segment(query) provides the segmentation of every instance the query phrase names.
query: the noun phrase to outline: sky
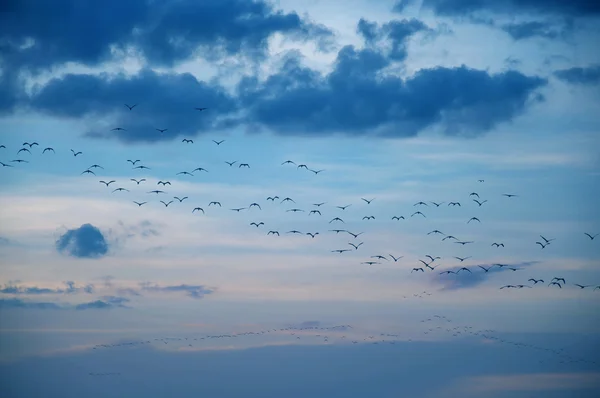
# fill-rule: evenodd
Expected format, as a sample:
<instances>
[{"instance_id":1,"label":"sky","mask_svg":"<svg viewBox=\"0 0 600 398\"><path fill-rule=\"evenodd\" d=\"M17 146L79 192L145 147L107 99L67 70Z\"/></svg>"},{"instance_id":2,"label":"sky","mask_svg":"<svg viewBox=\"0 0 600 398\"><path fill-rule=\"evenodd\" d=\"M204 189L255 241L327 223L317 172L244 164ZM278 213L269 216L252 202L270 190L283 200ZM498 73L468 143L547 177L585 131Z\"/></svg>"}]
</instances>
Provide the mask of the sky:
<instances>
[{"instance_id":1,"label":"sky","mask_svg":"<svg viewBox=\"0 0 600 398\"><path fill-rule=\"evenodd\" d=\"M143 0L94 2L23 0L0 5L0 384L7 397L166 397L195 394L216 396L319 397L596 397L600 391L600 365L595 354L600 347L600 151L600 55L594 49L600 38L600 5L591 1L384 0L378 1Z\"/></svg>"}]
</instances>

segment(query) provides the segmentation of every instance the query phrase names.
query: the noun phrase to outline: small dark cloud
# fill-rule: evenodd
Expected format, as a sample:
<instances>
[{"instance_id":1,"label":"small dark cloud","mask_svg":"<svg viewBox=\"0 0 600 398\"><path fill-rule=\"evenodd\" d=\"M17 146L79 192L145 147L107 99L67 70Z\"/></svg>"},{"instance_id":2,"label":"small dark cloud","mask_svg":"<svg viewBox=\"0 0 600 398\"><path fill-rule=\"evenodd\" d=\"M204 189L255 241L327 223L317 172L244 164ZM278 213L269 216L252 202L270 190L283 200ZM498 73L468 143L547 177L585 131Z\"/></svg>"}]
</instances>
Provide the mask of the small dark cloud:
<instances>
[{"instance_id":1,"label":"small dark cloud","mask_svg":"<svg viewBox=\"0 0 600 398\"><path fill-rule=\"evenodd\" d=\"M442 290L456 290L476 287L481 284L493 275L496 275L501 272L503 273L514 272L510 270L504 269L505 267L492 266L492 264L477 264L468 266L468 268L473 272L462 271L457 274L441 274L437 271L432 275L431 279L434 283L442 286ZM507 266L519 269L527 267L538 263L538 261L530 261L528 262L524 262L512 264L506 264ZM458 271L463 266L457 266L452 268L445 268L444 270ZM489 269L487 273L478 266L482 266Z\"/></svg>"},{"instance_id":2,"label":"small dark cloud","mask_svg":"<svg viewBox=\"0 0 600 398\"><path fill-rule=\"evenodd\" d=\"M467 14L484 11L501 14L520 14L524 13L553 15L573 17L582 17L600 14L600 2L593 0L573 0L569 1L561 0L505 0L501 1L493 0L423 0L422 7L433 10L437 14L443 16L463 16ZM404 0L405 5L415 3L415 0Z\"/></svg>"},{"instance_id":3,"label":"small dark cloud","mask_svg":"<svg viewBox=\"0 0 600 398\"><path fill-rule=\"evenodd\" d=\"M213 289L209 289L201 285L189 285L185 284L168 286L161 286L154 284L154 285L149 282L143 282L145 283L140 283L141 289L145 291L158 292L185 292L190 297L198 299L203 298L205 295L213 293L215 291Z\"/></svg>"},{"instance_id":4,"label":"small dark cloud","mask_svg":"<svg viewBox=\"0 0 600 398\"><path fill-rule=\"evenodd\" d=\"M69 230L62 234L56 242L56 248L61 253L80 258L99 258L107 254L109 246L102 232L96 227L90 224L84 224L81 227Z\"/></svg>"},{"instance_id":5,"label":"small dark cloud","mask_svg":"<svg viewBox=\"0 0 600 398\"><path fill-rule=\"evenodd\" d=\"M0 309L22 308L23 309L60 309L64 308L55 303L47 302L39 302L27 301L20 299L15 298L5 299L0 298Z\"/></svg>"},{"instance_id":6,"label":"small dark cloud","mask_svg":"<svg viewBox=\"0 0 600 398\"><path fill-rule=\"evenodd\" d=\"M574 67L555 71L554 74L557 78L561 80L571 84L584 85L591 85L600 83L600 65L593 65L588 67Z\"/></svg>"},{"instance_id":7,"label":"small dark cloud","mask_svg":"<svg viewBox=\"0 0 600 398\"><path fill-rule=\"evenodd\" d=\"M92 294L94 290L94 286L90 284L79 287L75 286L75 282L69 281L65 282L66 288L42 288L35 286L26 286L18 285L13 282L10 282L0 289L0 293L6 294L25 295L33 295L56 294L71 294L83 292L90 294Z\"/></svg>"},{"instance_id":8,"label":"small dark cloud","mask_svg":"<svg viewBox=\"0 0 600 398\"><path fill-rule=\"evenodd\" d=\"M100 309L125 308L131 308L123 304L131 301L128 299L123 297L113 296L103 296L98 300L90 302L78 304L73 307L77 310Z\"/></svg>"}]
</instances>

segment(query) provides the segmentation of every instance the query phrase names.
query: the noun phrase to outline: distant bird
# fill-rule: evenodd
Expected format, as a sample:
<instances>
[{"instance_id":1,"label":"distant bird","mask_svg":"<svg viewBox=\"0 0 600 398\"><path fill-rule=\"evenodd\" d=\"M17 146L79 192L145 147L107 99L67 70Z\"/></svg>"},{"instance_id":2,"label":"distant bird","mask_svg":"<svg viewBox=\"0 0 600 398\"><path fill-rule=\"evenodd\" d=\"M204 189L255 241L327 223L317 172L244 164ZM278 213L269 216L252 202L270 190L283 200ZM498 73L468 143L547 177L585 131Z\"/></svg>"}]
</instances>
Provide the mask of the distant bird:
<instances>
[{"instance_id":1,"label":"distant bird","mask_svg":"<svg viewBox=\"0 0 600 398\"><path fill-rule=\"evenodd\" d=\"M559 278L555 277L551 280L557 282L561 282L561 280L563 284L566 284L566 280L563 278Z\"/></svg>"},{"instance_id":2,"label":"distant bird","mask_svg":"<svg viewBox=\"0 0 600 398\"><path fill-rule=\"evenodd\" d=\"M55 153L55 151L52 147L49 147L45 148L42 152L42 154L46 152L47 151L53 151L51 152Z\"/></svg>"},{"instance_id":3,"label":"distant bird","mask_svg":"<svg viewBox=\"0 0 600 398\"><path fill-rule=\"evenodd\" d=\"M307 169L312 172L316 175L326 170L323 169L319 170L317 170Z\"/></svg>"},{"instance_id":4,"label":"distant bird","mask_svg":"<svg viewBox=\"0 0 600 398\"><path fill-rule=\"evenodd\" d=\"M450 202L449 201L448 206L457 206L461 207L461 206L460 202Z\"/></svg>"},{"instance_id":5,"label":"distant bird","mask_svg":"<svg viewBox=\"0 0 600 398\"><path fill-rule=\"evenodd\" d=\"M115 127L117 128L114 128L110 131L126 131L126 129L119 127Z\"/></svg>"},{"instance_id":6,"label":"distant bird","mask_svg":"<svg viewBox=\"0 0 600 398\"><path fill-rule=\"evenodd\" d=\"M14 159L16 160L11 160L11 162L24 163L29 163L29 161L21 159Z\"/></svg>"},{"instance_id":7,"label":"distant bird","mask_svg":"<svg viewBox=\"0 0 600 398\"><path fill-rule=\"evenodd\" d=\"M104 169L103 167L97 164L94 164L90 166L89 169L97 168Z\"/></svg>"},{"instance_id":8,"label":"distant bird","mask_svg":"<svg viewBox=\"0 0 600 398\"><path fill-rule=\"evenodd\" d=\"M555 238L550 239L546 239L544 236L540 235L541 239L542 238L546 244L550 244L554 239L555 241Z\"/></svg>"},{"instance_id":9,"label":"distant bird","mask_svg":"<svg viewBox=\"0 0 600 398\"><path fill-rule=\"evenodd\" d=\"M124 104L130 111L138 105L136 104L135 104L131 106L127 105L129 104Z\"/></svg>"},{"instance_id":10,"label":"distant bird","mask_svg":"<svg viewBox=\"0 0 600 398\"><path fill-rule=\"evenodd\" d=\"M333 230L329 230L329 231L338 233L343 232L347 232L346 230L342 230L337 229Z\"/></svg>"},{"instance_id":11,"label":"distant bird","mask_svg":"<svg viewBox=\"0 0 600 398\"><path fill-rule=\"evenodd\" d=\"M394 216L393 215L392 220L397 220L399 221L401 219L405 219L405 217L403 216Z\"/></svg>"},{"instance_id":12,"label":"distant bird","mask_svg":"<svg viewBox=\"0 0 600 398\"><path fill-rule=\"evenodd\" d=\"M176 175L188 175L193 176L193 174L189 172L185 171L180 172L176 173Z\"/></svg>"},{"instance_id":13,"label":"distant bird","mask_svg":"<svg viewBox=\"0 0 600 398\"><path fill-rule=\"evenodd\" d=\"M224 162L227 163L230 167L233 166L233 163L234 165L237 161L230 162L226 161Z\"/></svg>"},{"instance_id":14,"label":"distant bird","mask_svg":"<svg viewBox=\"0 0 600 398\"><path fill-rule=\"evenodd\" d=\"M341 206L335 206L338 208L342 210L344 210L352 205L350 203L349 205Z\"/></svg>"},{"instance_id":15,"label":"distant bird","mask_svg":"<svg viewBox=\"0 0 600 398\"><path fill-rule=\"evenodd\" d=\"M301 164L297 166L297 169L302 168L309 170L308 169L308 168L306 164Z\"/></svg>"},{"instance_id":16,"label":"distant bird","mask_svg":"<svg viewBox=\"0 0 600 398\"><path fill-rule=\"evenodd\" d=\"M562 288L562 285L559 283L555 281L553 281L549 283L548 286L555 285L556 285L560 288Z\"/></svg>"},{"instance_id":17,"label":"distant bird","mask_svg":"<svg viewBox=\"0 0 600 398\"><path fill-rule=\"evenodd\" d=\"M366 220L364 219L368 220L375 219L375 217L373 216L365 216L361 219Z\"/></svg>"},{"instance_id":18,"label":"distant bird","mask_svg":"<svg viewBox=\"0 0 600 398\"><path fill-rule=\"evenodd\" d=\"M433 257L430 255L425 255L425 257L428 257L431 261L432 262L433 262L438 259L441 259L441 257Z\"/></svg>"},{"instance_id":19,"label":"distant bird","mask_svg":"<svg viewBox=\"0 0 600 398\"><path fill-rule=\"evenodd\" d=\"M281 236L280 235L278 231L270 231L266 234L268 235L272 234L274 235L276 234L277 236Z\"/></svg>"},{"instance_id":20,"label":"distant bird","mask_svg":"<svg viewBox=\"0 0 600 398\"><path fill-rule=\"evenodd\" d=\"M350 249L338 249L336 250L332 250L331 252L343 253L344 252L350 251Z\"/></svg>"},{"instance_id":21,"label":"distant bird","mask_svg":"<svg viewBox=\"0 0 600 398\"><path fill-rule=\"evenodd\" d=\"M354 250L358 250L358 246L359 247L365 242L362 242L356 245L352 243L347 243L350 245L356 249Z\"/></svg>"},{"instance_id":22,"label":"distant bird","mask_svg":"<svg viewBox=\"0 0 600 398\"><path fill-rule=\"evenodd\" d=\"M269 196L266 200L269 200L274 202L275 199L279 199L279 196L272 196L274 197Z\"/></svg>"},{"instance_id":23,"label":"distant bird","mask_svg":"<svg viewBox=\"0 0 600 398\"><path fill-rule=\"evenodd\" d=\"M160 202L164 204L165 206L166 207L167 207L172 203L174 202L172 200L168 202L165 202L161 200Z\"/></svg>"},{"instance_id":24,"label":"distant bird","mask_svg":"<svg viewBox=\"0 0 600 398\"><path fill-rule=\"evenodd\" d=\"M167 131L169 129L157 129L159 128L155 129L161 133L163 133Z\"/></svg>"},{"instance_id":25,"label":"distant bird","mask_svg":"<svg viewBox=\"0 0 600 398\"><path fill-rule=\"evenodd\" d=\"M99 181L99 182L104 184L108 187L111 183L117 182L114 180L112 180L108 182L104 181Z\"/></svg>"},{"instance_id":26,"label":"distant bird","mask_svg":"<svg viewBox=\"0 0 600 398\"><path fill-rule=\"evenodd\" d=\"M140 165L141 166L137 166L132 169L145 169L150 170L150 168L146 166Z\"/></svg>"},{"instance_id":27,"label":"distant bird","mask_svg":"<svg viewBox=\"0 0 600 398\"><path fill-rule=\"evenodd\" d=\"M472 241L457 241L453 243L464 245L463 246L470 243L475 243Z\"/></svg>"},{"instance_id":28,"label":"distant bird","mask_svg":"<svg viewBox=\"0 0 600 398\"><path fill-rule=\"evenodd\" d=\"M334 221L339 221L343 223L345 223L341 218L337 217L333 218L329 223L332 223Z\"/></svg>"},{"instance_id":29,"label":"distant bird","mask_svg":"<svg viewBox=\"0 0 600 398\"><path fill-rule=\"evenodd\" d=\"M481 201L481 202L475 199L472 200L477 203L480 207L486 202L488 201L486 200Z\"/></svg>"},{"instance_id":30,"label":"distant bird","mask_svg":"<svg viewBox=\"0 0 600 398\"><path fill-rule=\"evenodd\" d=\"M258 222L260 223L253 222L249 224L252 226L252 225L258 227L261 225L264 225L264 222Z\"/></svg>"},{"instance_id":31,"label":"distant bird","mask_svg":"<svg viewBox=\"0 0 600 398\"><path fill-rule=\"evenodd\" d=\"M486 268L480 265L477 266L482 269L487 273L487 271L488 273L491 267L490 268Z\"/></svg>"},{"instance_id":32,"label":"distant bird","mask_svg":"<svg viewBox=\"0 0 600 398\"><path fill-rule=\"evenodd\" d=\"M378 255L373 255L375 256L371 256L371 258L375 258L389 261L390 260L385 257L386 256Z\"/></svg>"},{"instance_id":33,"label":"distant bird","mask_svg":"<svg viewBox=\"0 0 600 398\"><path fill-rule=\"evenodd\" d=\"M296 165L296 163L290 160L287 160L282 163L281 164L281 165L290 164Z\"/></svg>"},{"instance_id":34,"label":"distant bird","mask_svg":"<svg viewBox=\"0 0 600 398\"><path fill-rule=\"evenodd\" d=\"M21 152L27 152L31 154L31 151L29 149L25 148L21 148L17 153L17 155Z\"/></svg>"},{"instance_id":35,"label":"distant bird","mask_svg":"<svg viewBox=\"0 0 600 398\"><path fill-rule=\"evenodd\" d=\"M129 190L124 188L117 188L112 191L113 193L117 191L128 191L129 193Z\"/></svg>"},{"instance_id":36,"label":"distant bird","mask_svg":"<svg viewBox=\"0 0 600 398\"><path fill-rule=\"evenodd\" d=\"M446 236L441 240L444 241L448 239L451 239L458 240L457 238L451 235L447 235L449 236Z\"/></svg>"},{"instance_id":37,"label":"distant bird","mask_svg":"<svg viewBox=\"0 0 600 398\"><path fill-rule=\"evenodd\" d=\"M177 200L180 202L178 203L182 203L185 199L189 198L186 196L182 198L176 197L173 198Z\"/></svg>"},{"instance_id":38,"label":"distant bird","mask_svg":"<svg viewBox=\"0 0 600 398\"><path fill-rule=\"evenodd\" d=\"M351 235L355 238L356 238L364 233L364 232L359 233L355 234L349 231L344 231Z\"/></svg>"},{"instance_id":39,"label":"distant bird","mask_svg":"<svg viewBox=\"0 0 600 398\"><path fill-rule=\"evenodd\" d=\"M209 108L203 107L197 107L193 109L200 111L203 111Z\"/></svg>"},{"instance_id":40,"label":"distant bird","mask_svg":"<svg viewBox=\"0 0 600 398\"><path fill-rule=\"evenodd\" d=\"M73 153L74 157L75 157L79 155L83 153L81 151L75 152L72 148L71 151Z\"/></svg>"},{"instance_id":41,"label":"distant bird","mask_svg":"<svg viewBox=\"0 0 600 398\"><path fill-rule=\"evenodd\" d=\"M195 207L192 211L193 214L196 211L202 211L203 214L205 214L204 210L202 209L204 208L199 207Z\"/></svg>"},{"instance_id":42,"label":"distant bird","mask_svg":"<svg viewBox=\"0 0 600 398\"><path fill-rule=\"evenodd\" d=\"M502 196L505 196L509 198L518 196L519 195L511 194L502 194Z\"/></svg>"},{"instance_id":43,"label":"distant bird","mask_svg":"<svg viewBox=\"0 0 600 398\"><path fill-rule=\"evenodd\" d=\"M142 179L138 180L132 178L132 179L129 180L136 182L138 186L141 182L146 181L146 179Z\"/></svg>"},{"instance_id":44,"label":"distant bird","mask_svg":"<svg viewBox=\"0 0 600 398\"><path fill-rule=\"evenodd\" d=\"M503 243L497 243L495 242L490 245L492 246L501 247L505 247Z\"/></svg>"},{"instance_id":45,"label":"distant bird","mask_svg":"<svg viewBox=\"0 0 600 398\"><path fill-rule=\"evenodd\" d=\"M185 139L185 138L180 142L187 143L192 143L192 145L194 141L190 139Z\"/></svg>"},{"instance_id":46,"label":"distant bird","mask_svg":"<svg viewBox=\"0 0 600 398\"><path fill-rule=\"evenodd\" d=\"M211 140L218 146L224 142L226 141L224 140L218 141L214 140Z\"/></svg>"},{"instance_id":47,"label":"distant bird","mask_svg":"<svg viewBox=\"0 0 600 398\"><path fill-rule=\"evenodd\" d=\"M317 214L321 215L321 212L318 210L311 210L309 213L309 215L313 214Z\"/></svg>"},{"instance_id":48,"label":"distant bird","mask_svg":"<svg viewBox=\"0 0 600 398\"><path fill-rule=\"evenodd\" d=\"M478 193L474 192L473 192L468 195L470 196L477 196L478 199L479 197Z\"/></svg>"},{"instance_id":49,"label":"distant bird","mask_svg":"<svg viewBox=\"0 0 600 398\"><path fill-rule=\"evenodd\" d=\"M217 206L222 207L220 202L216 201L211 201L208 205L208 206L215 205L219 205Z\"/></svg>"},{"instance_id":50,"label":"distant bird","mask_svg":"<svg viewBox=\"0 0 600 398\"><path fill-rule=\"evenodd\" d=\"M426 216L422 213L419 211L415 212L410 216L412 217L418 214L421 215L426 218Z\"/></svg>"},{"instance_id":51,"label":"distant bird","mask_svg":"<svg viewBox=\"0 0 600 398\"><path fill-rule=\"evenodd\" d=\"M365 264L369 265L380 264L379 262L369 261L365 261L367 262L363 262L360 264Z\"/></svg>"},{"instance_id":52,"label":"distant bird","mask_svg":"<svg viewBox=\"0 0 600 398\"><path fill-rule=\"evenodd\" d=\"M29 143L25 142L23 144L24 146L27 145L30 147L28 148L32 148L33 146L40 145L36 142Z\"/></svg>"},{"instance_id":53,"label":"distant bird","mask_svg":"<svg viewBox=\"0 0 600 398\"><path fill-rule=\"evenodd\" d=\"M412 206L422 205L429 206L424 202L421 201L416 203Z\"/></svg>"},{"instance_id":54,"label":"distant bird","mask_svg":"<svg viewBox=\"0 0 600 398\"><path fill-rule=\"evenodd\" d=\"M0 162L0 163L2 166L3 167L14 167L14 166L7 164L6 164L2 162Z\"/></svg>"},{"instance_id":55,"label":"distant bird","mask_svg":"<svg viewBox=\"0 0 600 398\"><path fill-rule=\"evenodd\" d=\"M516 286L512 285L506 285L501 287L500 288L500 289L509 288L516 288Z\"/></svg>"},{"instance_id":56,"label":"distant bird","mask_svg":"<svg viewBox=\"0 0 600 398\"><path fill-rule=\"evenodd\" d=\"M306 233L306 235L311 236L311 238L313 238L320 233L317 232L313 233L308 232L310 233Z\"/></svg>"},{"instance_id":57,"label":"distant bird","mask_svg":"<svg viewBox=\"0 0 600 398\"><path fill-rule=\"evenodd\" d=\"M133 165L131 166L135 166L137 162L142 161L140 160L134 160L136 161L130 160L128 158L127 162L129 162Z\"/></svg>"},{"instance_id":58,"label":"distant bird","mask_svg":"<svg viewBox=\"0 0 600 398\"><path fill-rule=\"evenodd\" d=\"M238 167L239 168L243 167L250 168L249 164L245 163L240 163Z\"/></svg>"},{"instance_id":59,"label":"distant bird","mask_svg":"<svg viewBox=\"0 0 600 398\"><path fill-rule=\"evenodd\" d=\"M419 271L424 272L424 269L419 267L420 268L413 268L411 271L411 273L415 271Z\"/></svg>"},{"instance_id":60,"label":"distant bird","mask_svg":"<svg viewBox=\"0 0 600 398\"><path fill-rule=\"evenodd\" d=\"M444 274L448 274L453 273L451 274L456 274L456 272L451 270L447 270L439 273L441 274L439 275Z\"/></svg>"},{"instance_id":61,"label":"distant bird","mask_svg":"<svg viewBox=\"0 0 600 398\"><path fill-rule=\"evenodd\" d=\"M92 170L88 169L84 171L80 174L91 174L96 175Z\"/></svg>"},{"instance_id":62,"label":"distant bird","mask_svg":"<svg viewBox=\"0 0 600 398\"><path fill-rule=\"evenodd\" d=\"M485 180L481 179L477 181L480 183L483 183L484 181Z\"/></svg>"},{"instance_id":63,"label":"distant bird","mask_svg":"<svg viewBox=\"0 0 600 398\"><path fill-rule=\"evenodd\" d=\"M549 244L544 245L544 244L538 241L536 241L536 244L539 244L542 248L543 249Z\"/></svg>"},{"instance_id":64,"label":"distant bird","mask_svg":"<svg viewBox=\"0 0 600 398\"><path fill-rule=\"evenodd\" d=\"M469 269L465 267L460 268L457 272L457 275L461 270L468 271L470 273L471 273L473 272Z\"/></svg>"},{"instance_id":65,"label":"distant bird","mask_svg":"<svg viewBox=\"0 0 600 398\"><path fill-rule=\"evenodd\" d=\"M440 231L436 229L437 230L430 231L432 232L427 233L427 235L435 234L439 234L443 235L445 234Z\"/></svg>"},{"instance_id":66,"label":"distant bird","mask_svg":"<svg viewBox=\"0 0 600 398\"><path fill-rule=\"evenodd\" d=\"M238 208L230 209L233 211L240 212L242 210L247 209L244 207L242 208Z\"/></svg>"},{"instance_id":67,"label":"distant bird","mask_svg":"<svg viewBox=\"0 0 600 398\"><path fill-rule=\"evenodd\" d=\"M157 185L161 185L166 186L166 185L170 185L172 184L168 181L161 181L163 180L159 181L158 180Z\"/></svg>"},{"instance_id":68,"label":"distant bird","mask_svg":"<svg viewBox=\"0 0 600 398\"><path fill-rule=\"evenodd\" d=\"M467 259L471 258L471 256L463 258L459 257L453 257L459 260L461 262L465 261Z\"/></svg>"},{"instance_id":69,"label":"distant bird","mask_svg":"<svg viewBox=\"0 0 600 398\"><path fill-rule=\"evenodd\" d=\"M389 256L395 261L393 262L397 262L400 259L404 257L405 256L394 257L393 255L389 254Z\"/></svg>"},{"instance_id":70,"label":"distant bird","mask_svg":"<svg viewBox=\"0 0 600 398\"><path fill-rule=\"evenodd\" d=\"M591 287L593 285L586 285L574 284L574 285L579 287L579 288L583 289L587 287Z\"/></svg>"},{"instance_id":71,"label":"distant bird","mask_svg":"<svg viewBox=\"0 0 600 398\"><path fill-rule=\"evenodd\" d=\"M261 206L257 203L251 203L249 206L249 208L253 207L257 207L261 210L262 210Z\"/></svg>"},{"instance_id":72,"label":"distant bird","mask_svg":"<svg viewBox=\"0 0 600 398\"><path fill-rule=\"evenodd\" d=\"M325 202L321 202L323 203L314 203L313 206L315 206L319 207L325 204Z\"/></svg>"},{"instance_id":73,"label":"distant bird","mask_svg":"<svg viewBox=\"0 0 600 398\"><path fill-rule=\"evenodd\" d=\"M154 191L150 191L146 193L153 193L157 194L161 193L165 193L164 191L160 190L152 190Z\"/></svg>"},{"instance_id":74,"label":"distant bird","mask_svg":"<svg viewBox=\"0 0 600 398\"><path fill-rule=\"evenodd\" d=\"M530 281L534 283L534 284L541 283L539 282L544 283L545 283L544 280L540 279L538 280L534 278L531 278L527 280Z\"/></svg>"},{"instance_id":75,"label":"distant bird","mask_svg":"<svg viewBox=\"0 0 600 398\"><path fill-rule=\"evenodd\" d=\"M587 236L592 240L594 240L598 235L599 237L600 233L593 235L592 235L588 233L583 233Z\"/></svg>"},{"instance_id":76,"label":"distant bird","mask_svg":"<svg viewBox=\"0 0 600 398\"><path fill-rule=\"evenodd\" d=\"M469 223L472 221L475 221L482 222L476 217L471 217L473 218L469 219L469 221L466 222Z\"/></svg>"},{"instance_id":77,"label":"distant bird","mask_svg":"<svg viewBox=\"0 0 600 398\"><path fill-rule=\"evenodd\" d=\"M132 202L138 205L138 207L141 207L142 205L148 203L146 202L138 202L134 201Z\"/></svg>"},{"instance_id":78,"label":"distant bird","mask_svg":"<svg viewBox=\"0 0 600 398\"><path fill-rule=\"evenodd\" d=\"M360 198L368 204L370 204L374 199L374 198L370 200L364 199L366 198Z\"/></svg>"},{"instance_id":79,"label":"distant bird","mask_svg":"<svg viewBox=\"0 0 600 398\"><path fill-rule=\"evenodd\" d=\"M304 212L304 210L295 208L291 209L286 210L286 212Z\"/></svg>"}]
</instances>

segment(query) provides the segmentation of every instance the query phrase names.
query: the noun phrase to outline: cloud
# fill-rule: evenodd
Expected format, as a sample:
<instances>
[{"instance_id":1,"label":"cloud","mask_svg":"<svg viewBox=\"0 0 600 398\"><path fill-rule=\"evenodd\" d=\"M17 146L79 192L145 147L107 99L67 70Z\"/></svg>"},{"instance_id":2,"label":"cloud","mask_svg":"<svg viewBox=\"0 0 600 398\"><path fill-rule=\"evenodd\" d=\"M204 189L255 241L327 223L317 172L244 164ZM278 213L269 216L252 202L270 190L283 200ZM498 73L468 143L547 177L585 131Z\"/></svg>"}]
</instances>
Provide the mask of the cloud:
<instances>
[{"instance_id":1,"label":"cloud","mask_svg":"<svg viewBox=\"0 0 600 398\"><path fill-rule=\"evenodd\" d=\"M131 301L128 299L123 297L111 296L103 296L100 300L96 300L91 302L79 304L74 307L76 310L99 309L124 308L130 308L122 304Z\"/></svg>"},{"instance_id":2,"label":"cloud","mask_svg":"<svg viewBox=\"0 0 600 398\"><path fill-rule=\"evenodd\" d=\"M420 70L411 77L404 79L383 73L384 68L390 66L392 60L380 52L369 48L358 50L352 46L345 46L338 54L333 71L326 76L302 66L298 57L290 57L279 71L261 83L256 78L247 78L242 81L239 88L241 101L248 113L247 122L268 127L279 134L320 135L341 132L352 135L374 134L373 129L382 129L379 135L390 137L410 137L431 126L441 124L446 134L481 133L492 129L500 123L509 121L524 111L533 92L546 84L546 80L538 77L529 77L515 71L492 74L464 66L452 68L438 67Z\"/></svg>"},{"instance_id":3,"label":"cloud","mask_svg":"<svg viewBox=\"0 0 600 398\"><path fill-rule=\"evenodd\" d=\"M422 7L433 10L436 14L444 16L462 16L482 11L505 14L518 14L522 13L543 14L576 17L582 17L600 14L600 3L588 0L575 0L571 1L555 0L507 0L503 1L487 0L423 0ZM416 0L403 0L396 5L401 10L408 4L414 4Z\"/></svg>"},{"instance_id":4,"label":"cloud","mask_svg":"<svg viewBox=\"0 0 600 398\"><path fill-rule=\"evenodd\" d=\"M457 266L450 268L446 268L442 271L436 270L430 279L433 282L442 286L442 290L456 290L476 287L484 282L492 275L500 273L513 272L490 264L474 264L466 267L472 270L472 272L462 271L457 274L441 274L439 273L447 270L456 272L464 266ZM538 263L538 261L529 261L505 265L518 269L530 266ZM489 268L489 272L484 272L479 266Z\"/></svg>"},{"instance_id":5,"label":"cloud","mask_svg":"<svg viewBox=\"0 0 600 398\"><path fill-rule=\"evenodd\" d=\"M60 236L56 243L56 247L59 252L68 254L74 257L83 258L98 258L107 254L108 250L108 245L102 232L96 227L90 224L83 224L81 227L69 230Z\"/></svg>"},{"instance_id":6,"label":"cloud","mask_svg":"<svg viewBox=\"0 0 600 398\"><path fill-rule=\"evenodd\" d=\"M557 30L552 24L538 21L529 21L531 22L513 23L505 24L500 27L515 40L521 40L536 37L541 37L549 39L554 39L560 36L563 32Z\"/></svg>"},{"instance_id":7,"label":"cloud","mask_svg":"<svg viewBox=\"0 0 600 398\"><path fill-rule=\"evenodd\" d=\"M189 285L185 284L168 286L160 286L155 284L153 285L149 282L140 283L141 289L145 291L158 292L186 292L188 296L198 299L202 298L206 295L214 292L214 289L208 289L201 285Z\"/></svg>"},{"instance_id":8,"label":"cloud","mask_svg":"<svg viewBox=\"0 0 600 398\"><path fill-rule=\"evenodd\" d=\"M94 292L94 286L90 284L80 287L76 287L74 282L68 281L63 283L67 286L65 289L57 288L42 288L35 286L28 287L15 285L11 282L5 285L0 291L0 293L6 294L27 295L59 294L70 294L82 292L90 294Z\"/></svg>"},{"instance_id":9,"label":"cloud","mask_svg":"<svg viewBox=\"0 0 600 398\"><path fill-rule=\"evenodd\" d=\"M36 302L26 301L19 299L15 298L5 299L0 298L0 309L22 308L25 309L62 309L62 307L55 303L47 302Z\"/></svg>"},{"instance_id":10,"label":"cloud","mask_svg":"<svg viewBox=\"0 0 600 398\"><path fill-rule=\"evenodd\" d=\"M358 21L357 31L363 38L368 46L372 47L383 39L387 39L391 44L391 48L388 55L389 59L396 61L402 61L406 59L407 55L406 43L409 38L417 32L426 31L432 31L429 27L422 22L416 19L393 20L384 24L380 28L376 22L370 22L362 18Z\"/></svg>"},{"instance_id":11,"label":"cloud","mask_svg":"<svg viewBox=\"0 0 600 398\"><path fill-rule=\"evenodd\" d=\"M554 72L554 75L559 79L568 83L573 84L585 85L592 84L596 84L600 83L600 65L594 65L587 67L574 67L566 69L559 70Z\"/></svg>"}]
</instances>

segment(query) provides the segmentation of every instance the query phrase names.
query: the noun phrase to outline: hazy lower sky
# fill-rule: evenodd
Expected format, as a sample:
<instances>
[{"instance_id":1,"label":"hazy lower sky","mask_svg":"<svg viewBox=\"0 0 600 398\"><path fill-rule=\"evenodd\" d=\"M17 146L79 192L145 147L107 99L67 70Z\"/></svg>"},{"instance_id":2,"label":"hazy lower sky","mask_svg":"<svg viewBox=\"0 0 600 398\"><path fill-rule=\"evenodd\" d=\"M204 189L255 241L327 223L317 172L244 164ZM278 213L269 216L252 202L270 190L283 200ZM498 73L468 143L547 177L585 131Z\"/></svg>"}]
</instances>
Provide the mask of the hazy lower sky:
<instances>
[{"instance_id":1,"label":"hazy lower sky","mask_svg":"<svg viewBox=\"0 0 600 398\"><path fill-rule=\"evenodd\" d=\"M3 397L167 397L192 395L270 397L596 397L600 392L600 365L595 354L600 348L600 117L600 56L595 49L600 37L600 6L593 1L351 0L344 1L144 0L90 2L26 0L0 5L0 387Z\"/></svg>"}]
</instances>

